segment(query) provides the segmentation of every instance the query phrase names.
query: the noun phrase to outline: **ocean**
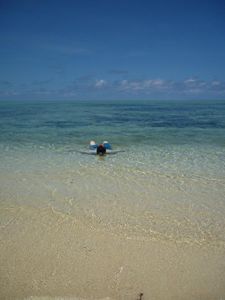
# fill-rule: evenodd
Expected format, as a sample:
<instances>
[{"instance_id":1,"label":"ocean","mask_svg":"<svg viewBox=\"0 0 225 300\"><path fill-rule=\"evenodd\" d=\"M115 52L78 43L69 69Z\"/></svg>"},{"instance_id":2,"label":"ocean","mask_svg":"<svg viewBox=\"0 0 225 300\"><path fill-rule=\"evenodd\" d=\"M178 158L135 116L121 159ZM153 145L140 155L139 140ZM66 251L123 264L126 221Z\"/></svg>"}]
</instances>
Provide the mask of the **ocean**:
<instances>
[{"instance_id":1,"label":"ocean","mask_svg":"<svg viewBox=\"0 0 225 300\"><path fill-rule=\"evenodd\" d=\"M0 252L1 278L0 289L1 299L51 298L74 299L146 299L225 299L225 101L193 101L182 101L30 101L0 102L0 233L1 241ZM107 140L118 153L102 157L85 154L91 139L99 143Z\"/></svg>"}]
</instances>

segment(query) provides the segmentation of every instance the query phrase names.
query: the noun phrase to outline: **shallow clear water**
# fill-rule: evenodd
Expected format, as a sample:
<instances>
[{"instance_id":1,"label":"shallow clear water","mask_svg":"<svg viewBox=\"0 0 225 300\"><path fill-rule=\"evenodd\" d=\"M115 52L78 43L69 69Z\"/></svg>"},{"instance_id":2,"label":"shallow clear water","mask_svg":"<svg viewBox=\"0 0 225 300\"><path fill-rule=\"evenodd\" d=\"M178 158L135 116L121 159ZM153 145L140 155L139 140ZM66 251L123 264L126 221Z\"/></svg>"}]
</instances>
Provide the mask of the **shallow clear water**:
<instances>
[{"instance_id":1,"label":"shallow clear water","mask_svg":"<svg viewBox=\"0 0 225 300\"><path fill-rule=\"evenodd\" d=\"M224 241L225 209L224 193L225 189L225 102L175 102L136 102L112 103L94 102L89 103L61 102L18 102L0 104L0 127L1 133L0 150L1 178L1 199L6 205L15 203L20 205L51 206L61 211L71 214L87 215L94 218L99 218L104 225L117 230L118 225L124 229L129 227L130 231L142 234L152 230L156 234L168 236L177 239L204 240L209 229L205 223L215 221L214 225L210 227L210 234L214 234ZM101 142L108 139L115 150L124 150L124 152L102 158L82 154L78 152L86 150L91 139ZM198 214L204 210L204 217ZM179 231L177 227L178 221L180 225Z\"/></svg>"}]
</instances>

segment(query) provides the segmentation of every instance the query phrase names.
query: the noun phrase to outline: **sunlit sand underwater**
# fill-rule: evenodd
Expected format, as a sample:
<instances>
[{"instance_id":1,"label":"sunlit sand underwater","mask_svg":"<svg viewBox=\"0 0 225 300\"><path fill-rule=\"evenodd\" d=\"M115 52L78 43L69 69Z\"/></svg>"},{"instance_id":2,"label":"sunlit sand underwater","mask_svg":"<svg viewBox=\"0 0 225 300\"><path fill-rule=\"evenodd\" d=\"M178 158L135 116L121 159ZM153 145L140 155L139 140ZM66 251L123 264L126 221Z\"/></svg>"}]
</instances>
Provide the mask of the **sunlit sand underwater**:
<instances>
[{"instance_id":1,"label":"sunlit sand underwater","mask_svg":"<svg viewBox=\"0 0 225 300\"><path fill-rule=\"evenodd\" d=\"M0 299L192 299L225 299L225 102L210 101L206 102L133 102L108 102L77 103L73 102L28 102L0 103L0 239ZM107 139L119 153L102 157L83 154L92 138L99 143Z\"/></svg>"}]
</instances>

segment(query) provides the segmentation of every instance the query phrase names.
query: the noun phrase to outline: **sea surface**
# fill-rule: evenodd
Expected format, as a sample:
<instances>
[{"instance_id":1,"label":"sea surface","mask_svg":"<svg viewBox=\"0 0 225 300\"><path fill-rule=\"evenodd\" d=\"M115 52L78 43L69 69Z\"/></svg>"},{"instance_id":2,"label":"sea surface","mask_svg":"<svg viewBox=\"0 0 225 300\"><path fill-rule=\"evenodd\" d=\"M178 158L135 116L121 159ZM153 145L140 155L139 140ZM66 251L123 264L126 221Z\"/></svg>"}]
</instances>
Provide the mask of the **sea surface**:
<instances>
[{"instance_id":1,"label":"sea surface","mask_svg":"<svg viewBox=\"0 0 225 300\"><path fill-rule=\"evenodd\" d=\"M1 271L3 298L49 297L71 297L97 299L137 299L140 291L148 299L225 299L225 110L225 101L95 101L90 102L56 101L32 101L0 102L0 235L3 242L1 260L4 266ZM86 154L90 139L100 143L107 140L118 153L101 157ZM57 264L62 273L50 276ZM85 246L78 248L81 232ZM48 249L49 257L45 258L43 249ZM68 233L68 222L75 234ZM72 263L74 268L62 269ZM65 285L58 290L59 282ZM69 279L73 278L76 284L71 283ZM75 221L81 225L73 227ZM35 258L37 269L33 269ZM78 261L83 259L80 269ZM44 272L43 265L49 265ZM28 257L29 264L24 267ZM12 286L16 292L9 291ZM57 259L61 255L61 264ZM62 243L66 248L62 250Z\"/></svg>"}]
</instances>

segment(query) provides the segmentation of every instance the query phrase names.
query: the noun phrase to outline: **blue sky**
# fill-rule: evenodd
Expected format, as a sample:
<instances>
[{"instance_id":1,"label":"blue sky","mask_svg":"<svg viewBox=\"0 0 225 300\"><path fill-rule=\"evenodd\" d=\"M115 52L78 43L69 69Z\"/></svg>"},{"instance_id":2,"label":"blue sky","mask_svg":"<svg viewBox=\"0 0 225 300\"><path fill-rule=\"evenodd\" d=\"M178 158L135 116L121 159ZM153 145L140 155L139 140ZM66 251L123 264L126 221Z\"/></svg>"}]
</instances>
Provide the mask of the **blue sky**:
<instances>
[{"instance_id":1,"label":"blue sky","mask_svg":"<svg viewBox=\"0 0 225 300\"><path fill-rule=\"evenodd\" d=\"M66 0L62 1L38 0L0 0L0 100L15 99L75 99L79 100L106 99L225 99L225 2L220 0L177 1L91 0Z\"/></svg>"}]
</instances>

